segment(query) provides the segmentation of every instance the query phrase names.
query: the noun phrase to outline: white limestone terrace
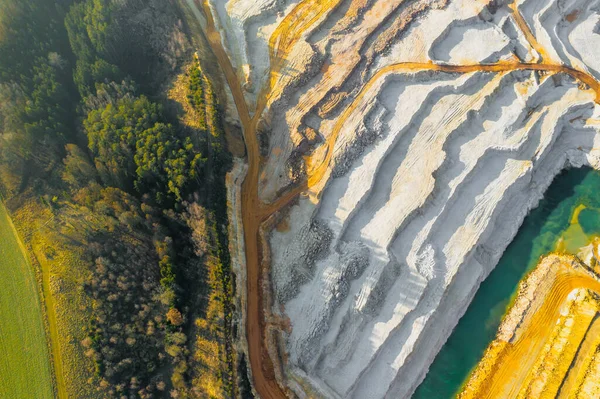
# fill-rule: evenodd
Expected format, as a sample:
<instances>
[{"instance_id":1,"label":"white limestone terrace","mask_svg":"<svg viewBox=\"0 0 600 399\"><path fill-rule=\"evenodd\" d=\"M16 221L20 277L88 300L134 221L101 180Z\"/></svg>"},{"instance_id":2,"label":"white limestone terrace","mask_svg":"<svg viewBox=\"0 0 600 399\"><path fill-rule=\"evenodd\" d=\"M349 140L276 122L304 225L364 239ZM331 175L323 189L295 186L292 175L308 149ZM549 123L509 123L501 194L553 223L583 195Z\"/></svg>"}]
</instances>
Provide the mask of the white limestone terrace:
<instances>
[{"instance_id":1,"label":"white limestone terrace","mask_svg":"<svg viewBox=\"0 0 600 399\"><path fill-rule=\"evenodd\" d=\"M483 0L340 0L335 9L315 21L288 53L288 70L277 79L277 87L270 97L262 131L266 140L260 191L262 199L270 202L302 175L302 159L336 133L335 126L353 101L360 101L338 132L331 164L322 184L304 193L285 215L288 228L273 230L270 239L274 312L290 319L291 329L284 339L287 356L285 376L300 398L317 393L326 398L409 398L484 279L495 266L529 211L536 206L554 177L565 167L588 165L600 169L600 107L595 104L596 93L568 75L528 71L452 73L423 70L391 69L380 77L377 72L391 65L410 62L462 65L537 61L539 56L522 31L506 1ZM537 41L551 58L542 61L574 67L600 79L600 3L596 0L517 0L516 4ZM226 35L228 48L238 66L251 65L247 96L254 99L268 75L268 35L298 2L279 0L210 0ZM308 127L316 132L316 139L307 133Z\"/></svg>"},{"instance_id":2,"label":"white limestone terrace","mask_svg":"<svg viewBox=\"0 0 600 399\"><path fill-rule=\"evenodd\" d=\"M556 173L570 164L589 163L597 167L599 137L595 129L580 125L594 112L593 95L579 90L569 79L545 79L538 86L532 73L515 71L500 77L482 73L455 76L452 80L417 81L398 78L373 99L373 107L390 105L384 122L373 119L382 136L366 148L344 175L332 179L317 205L305 199L292 209L289 233L273 232L272 240L274 285L293 326L288 342L290 363L345 398L407 397L423 377L426 368L462 313L482 279L491 271L530 208L535 206ZM318 251L305 252L312 236L295 232L303 229L314 232L315 240L327 244ZM298 267L297 259L304 259L307 270Z\"/></svg>"},{"instance_id":3,"label":"white limestone terrace","mask_svg":"<svg viewBox=\"0 0 600 399\"><path fill-rule=\"evenodd\" d=\"M240 81L244 83L246 92L246 100L252 110L261 87L264 83L269 67L269 37L293 7L300 0L212 0L208 2L216 16L215 20L219 25L220 30L224 33L225 47L228 51L229 56L239 73Z\"/></svg>"}]
</instances>

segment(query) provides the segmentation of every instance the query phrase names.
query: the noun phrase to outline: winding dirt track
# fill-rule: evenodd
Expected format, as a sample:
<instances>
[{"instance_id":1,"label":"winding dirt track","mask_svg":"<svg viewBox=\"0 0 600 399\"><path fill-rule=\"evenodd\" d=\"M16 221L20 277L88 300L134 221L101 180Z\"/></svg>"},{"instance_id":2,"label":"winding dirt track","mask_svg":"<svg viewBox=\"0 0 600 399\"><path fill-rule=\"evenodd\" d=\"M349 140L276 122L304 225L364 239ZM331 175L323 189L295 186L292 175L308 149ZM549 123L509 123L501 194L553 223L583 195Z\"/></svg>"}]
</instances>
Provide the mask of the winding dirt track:
<instances>
[{"instance_id":1,"label":"winding dirt track","mask_svg":"<svg viewBox=\"0 0 600 399\"><path fill-rule=\"evenodd\" d=\"M237 73L223 46L221 35L217 29L207 0L199 0L206 21L205 34L224 74L233 96L242 126L248 157L248 172L242 187L242 217L244 232L246 258L247 288L246 331L248 342L249 357L254 387L262 399L286 398L285 392L277 383L274 367L266 340L266 329L267 325L263 300L263 271L260 235L260 226L266 219L286 206L301 193L321 182L329 169L337 137L345 122L361 105L365 96L380 80L393 73L409 73L421 71L434 71L456 73L491 72L503 73L518 70L528 70L552 73L565 73L585 84L596 93L596 102L600 102L600 84L587 73L566 66L548 63L547 53L537 42L516 7L512 7L517 23L532 46L543 58L543 62L533 63L505 62L494 64L453 65L405 62L388 66L378 71L362 89L358 95L340 116L327 140L324 155L306 157L307 179L284 194L271 204L262 203L258 194L260 166L261 162L257 134L257 126L270 98L278 75L285 63L285 59L290 50L302 37L305 32L339 4L341 0L303 0L286 17L270 38L270 70L266 85L257 100L257 107L251 117ZM556 286L557 293L551 297L540 314L540 325L549 325L567 291L577 284L586 282L575 279L565 279ZM520 357L530 349L524 344L515 346L517 353ZM534 336L526 336L523 342L534 343ZM189 6L198 11L193 0L186 0ZM492 392L498 391L501 385L494 385ZM498 378L506 378L506 371Z\"/></svg>"},{"instance_id":2,"label":"winding dirt track","mask_svg":"<svg viewBox=\"0 0 600 399\"><path fill-rule=\"evenodd\" d=\"M247 318L246 331L248 342L249 357L254 386L261 398L270 399L285 398L285 394L279 386L275 377L273 366L267 347L264 341L265 321L262 299L260 258L258 238L261 221L255 211L259 207L258 190L258 178L260 157L256 129L258 118L251 118L244 97L237 75L222 45L220 34L216 29L212 15L208 5L207 0L203 0L202 7L207 20L206 35L210 45L221 67L233 96L243 129L248 158L249 168L242 189L242 209L246 257L247 279Z\"/></svg>"},{"instance_id":3,"label":"winding dirt track","mask_svg":"<svg viewBox=\"0 0 600 399\"><path fill-rule=\"evenodd\" d=\"M257 134L257 127L274 83L273 74L280 70L287 46L291 46L308 26L302 13L310 15L309 23L313 23L337 1L328 1L319 6L320 0L310 0L300 3L284 21L271 38L271 69L268 89L263 90L253 117L251 117L235 70L223 47L220 34L216 28L207 0L202 0L202 10L207 21L206 36L226 78L229 87L232 93L242 126L248 157L248 171L242 187L242 220L244 228L244 240L246 255L247 301L246 315L247 319L246 328L250 365L255 389L262 399L286 398L285 393L276 380L274 368L265 339L265 314L263 305L261 255L259 241L260 226L274 211L265 211L258 195L258 187L260 163L260 157ZM295 29L300 29L297 35L293 35ZM319 12L315 13L315 5ZM288 38L292 32L292 39Z\"/></svg>"}]
</instances>

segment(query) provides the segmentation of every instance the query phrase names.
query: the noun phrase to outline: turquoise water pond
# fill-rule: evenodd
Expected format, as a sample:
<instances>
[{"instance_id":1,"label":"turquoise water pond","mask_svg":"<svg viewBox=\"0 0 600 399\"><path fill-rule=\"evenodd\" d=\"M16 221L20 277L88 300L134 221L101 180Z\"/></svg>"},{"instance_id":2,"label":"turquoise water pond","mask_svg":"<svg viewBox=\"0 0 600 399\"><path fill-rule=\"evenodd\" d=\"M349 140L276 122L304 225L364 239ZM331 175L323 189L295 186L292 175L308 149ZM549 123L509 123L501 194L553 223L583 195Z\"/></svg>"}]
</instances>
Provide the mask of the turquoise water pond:
<instances>
[{"instance_id":1,"label":"turquoise water pond","mask_svg":"<svg viewBox=\"0 0 600 399\"><path fill-rule=\"evenodd\" d=\"M600 173L589 168L567 170L556 177L537 208L528 215L514 240L507 249L496 267L482 284L467 311L434 361L425 379L414 394L412 399L441 399L452 398L456 395L492 340L521 279L536 265L540 257L552 251L576 253L579 248L588 244L593 237L600 235Z\"/></svg>"}]
</instances>

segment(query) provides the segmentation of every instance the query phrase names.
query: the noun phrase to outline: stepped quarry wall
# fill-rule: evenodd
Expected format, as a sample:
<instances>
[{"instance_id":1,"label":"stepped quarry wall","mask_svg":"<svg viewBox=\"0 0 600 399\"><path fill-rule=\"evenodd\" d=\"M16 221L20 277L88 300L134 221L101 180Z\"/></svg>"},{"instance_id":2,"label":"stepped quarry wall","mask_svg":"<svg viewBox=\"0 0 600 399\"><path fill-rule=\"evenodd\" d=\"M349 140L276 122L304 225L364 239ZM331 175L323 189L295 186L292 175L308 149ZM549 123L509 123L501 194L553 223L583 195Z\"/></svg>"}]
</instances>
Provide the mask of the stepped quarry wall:
<instances>
[{"instance_id":1,"label":"stepped quarry wall","mask_svg":"<svg viewBox=\"0 0 600 399\"><path fill-rule=\"evenodd\" d=\"M556 174L566 167L588 165L600 169L599 94L595 79L600 79L600 4L593 0L518 0L514 2L487 0L208 0L223 42L242 84L249 110L261 113L258 131L262 157L258 192L261 200L271 204L300 186L294 201L278 211L279 226L268 235L273 317L289 320L289 329L283 330L283 382L299 395L338 398L405 398L411 395L486 276L493 269L530 209L535 207Z\"/></svg>"}]
</instances>

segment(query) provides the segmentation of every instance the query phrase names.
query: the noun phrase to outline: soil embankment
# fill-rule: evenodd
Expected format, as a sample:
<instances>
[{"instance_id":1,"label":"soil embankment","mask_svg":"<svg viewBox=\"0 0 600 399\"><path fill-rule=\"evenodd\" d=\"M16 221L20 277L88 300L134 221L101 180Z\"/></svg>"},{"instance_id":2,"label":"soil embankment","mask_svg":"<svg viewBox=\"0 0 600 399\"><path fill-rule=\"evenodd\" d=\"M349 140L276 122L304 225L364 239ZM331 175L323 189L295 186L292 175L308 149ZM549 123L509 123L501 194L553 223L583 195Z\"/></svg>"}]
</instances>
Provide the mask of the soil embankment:
<instances>
[{"instance_id":1,"label":"soil embankment","mask_svg":"<svg viewBox=\"0 0 600 399\"><path fill-rule=\"evenodd\" d=\"M529 397L555 397L559 388L563 381L576 379L573 375L585 373L581 364L575 368L565 368L573 361L582 342L592 339L590 333L594 328L588 328L600 308L600 303L597 296L600 292L600 280L574 257L565 255L550 255L542 260L539 265L520 286L519 294L500 327L496 340L491 344L463 390L458 397L462 399L470 398ZM596 348L587 354L580 351L579 358L596 352Z\"/></svg>"}]
</instances>

